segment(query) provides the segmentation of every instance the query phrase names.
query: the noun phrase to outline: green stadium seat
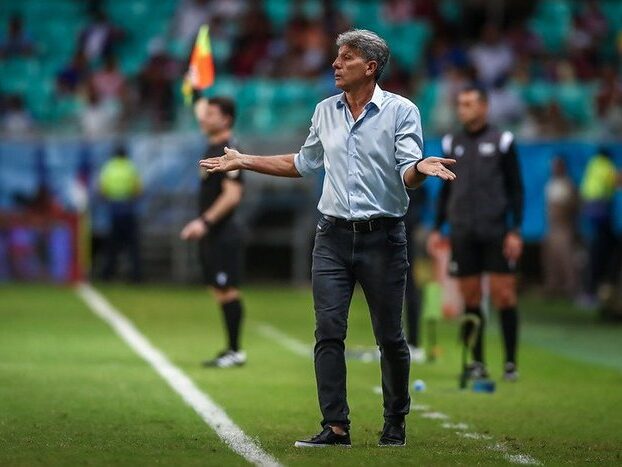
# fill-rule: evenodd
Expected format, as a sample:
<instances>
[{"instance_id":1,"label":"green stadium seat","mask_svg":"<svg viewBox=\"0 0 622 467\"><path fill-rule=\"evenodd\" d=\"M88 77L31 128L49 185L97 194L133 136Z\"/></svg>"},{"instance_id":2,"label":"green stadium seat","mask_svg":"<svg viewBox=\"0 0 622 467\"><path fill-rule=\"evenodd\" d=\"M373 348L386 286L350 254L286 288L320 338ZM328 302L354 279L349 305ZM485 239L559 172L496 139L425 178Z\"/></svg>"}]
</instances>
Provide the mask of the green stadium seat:
<instances>
[{"instance_id":1,"label":"green stadium seat","mask_svg":"<svg viewBox=\"0 0 622 467\"><path fill-rule=\"evenodd\" d=\"M77 96L69 95L64 96L56 96L50 110L50 118L54 121L60 122L77 118L83 105L79 98Z\"/></svg>"},{"instance_id":2,"label":"green stadium seat","mask_svg":"<svg viewBox=\"0 0 622 467\"><path fill-rule=\"evenodd\" d=\"M30 83L35 83L41 78L40 73L41 67L39 61L34 58L29 58L15 57L0 62L0 73L2 77L0 84L1 88L4 92L19 93L24 93L28 88Z\"/></svg>"},{"instance_id":3,"label":"green stadium seat","mask_svg":"<svg viewBox=\"0 0 622 467\"><path fill-rule=\"evenodd\" d=\"M217 75L213 86L204 92L204 93L208 98L212 96L221 96L233 98L237 101L242 99L238 99L239 94L241 85L237 79L226 76L221 76Z\"/></svg>"},{"instance_id":4,"label":"green stadium seat","mask_svg":"<svg viewBox=\"0 0 622 467\"><path fill-rule=\"evenodd\" d=\"M292 13L291 2L287 1L277 0L265 0L264 4L265 12L269 19L272 25L278 29L282 29L290 18Z\"/></svg>"},{"instance_id":5,"label":"green stadium seat","mask_svg":"<svg viewBox=\"0 0 622 467\"><path fill-rule=\"evenodd\" d=\"M437 102L438 94L438 82L435 80L428 80L421 85L418 93L412 99L417 105L420 111L423 127L430 127L432 123L433 112Z\"/></svg>"},{"instance_id":6,"label":"green stadium seat","mask_svg":"<svg viewBox=\"0 0 622 467\"><path fill-rule=\"evenodd\" d=\"M419 65L422 59L425 48L430 35L430 28L425 22L413 21L392 26L386 25L383 26L384 34L387 39L393 55L398 62L407 69L411 69Z\"/></svg>"},{"instance_id":7,"label":"green stadium seat","mask_svg":"<svg viewBox=\"0 0 622 467\"><path fill-rule=\"evenodd\" d=\"M546 105L548 103L554 98L554 87L549 83L542 80L535 80L528 84L522 91L522 96L529 105L540 106Z\"/></svg>"},{"instance_id":8,"label":"green stadium seat","mask_svg":"<svg viewBox=\"0 0 622 467\"><path fill-rule=\"evenodd\" d=\"M561 51L564 47L571 28L572 20L571 9L567 0L543 0L538 2L535 15L528 24L533 33L540 37L544 46L548 51L556 53Z\"/></svg>"},{"instance_id":9,"label":"green stadium seat","mask_svg":"<svg viewBox=\"0 0 622 467\"><path fill-rule=\"evenodd\" d=\"M555 98L565 116L570 120L580 125L584 125L590 122L594 115L593 100L594 102L594 87L578 83L555 85Z\"/></svg>"}]
</instances>

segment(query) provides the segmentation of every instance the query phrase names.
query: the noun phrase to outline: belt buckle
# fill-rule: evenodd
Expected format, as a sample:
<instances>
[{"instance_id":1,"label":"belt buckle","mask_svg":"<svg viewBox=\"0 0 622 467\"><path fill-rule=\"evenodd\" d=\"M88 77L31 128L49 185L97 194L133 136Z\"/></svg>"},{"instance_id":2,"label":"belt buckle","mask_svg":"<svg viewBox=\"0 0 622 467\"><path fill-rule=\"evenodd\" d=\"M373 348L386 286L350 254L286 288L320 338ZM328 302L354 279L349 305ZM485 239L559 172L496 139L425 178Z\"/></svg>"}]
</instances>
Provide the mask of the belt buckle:
<instances>
[{"instance_id":1,"label":"belt buckle","mask_svg":"<svg viewBox=\"0 0 622 467\"><path fill-rule=\"evenodd\" d=\"M361 233L365 233L374 231L373 230L373 223L372 219L367 221L363 221L353 222L353 228L354 232ZM362 227L357 227L360 226Z\"/></svg>"}]
</instances>

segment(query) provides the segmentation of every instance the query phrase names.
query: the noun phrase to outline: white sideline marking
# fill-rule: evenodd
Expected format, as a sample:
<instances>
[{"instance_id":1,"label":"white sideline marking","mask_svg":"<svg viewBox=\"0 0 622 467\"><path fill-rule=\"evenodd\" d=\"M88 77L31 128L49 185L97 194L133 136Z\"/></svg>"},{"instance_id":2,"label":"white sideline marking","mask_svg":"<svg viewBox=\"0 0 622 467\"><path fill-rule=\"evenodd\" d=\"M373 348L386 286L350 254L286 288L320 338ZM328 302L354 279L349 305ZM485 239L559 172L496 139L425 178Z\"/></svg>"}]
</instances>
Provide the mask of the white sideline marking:
<instances>
[{"instance_id":1,"label":"white sideline marking","mask_svg":"<svg viewBox=\"0 0 622 467\"><path fill-rule=\"evenodd\" d=\"M411 409L415 411L421 412L425 412L429 410L430 409L429 405L421 404L411 404Z\"/></svg>"},{"instance_id":2,"label":"white sideline marking","mask_svg":"<svg viewBox=\"0 0 622 467\"><path fill-rule=\"evenodd\" d=\"M381 386L374 386L372 390L373 390L374 393L379 395L383 395L383 391Z\"/></svg>"},{"instance_id":3,"label":"white sideline marking","mask_svg":"<svg viewBox=\"0 0 622 467\"><path fill-rule=\"evenodd\" d=\"M279 462L273 457L267 453L252 439L241 430L228 416L206 393L202 392L184 372L170 362L166 356L149 342L147 338L120 312L113 307L99 292L89 285L82 283L76 289L77 293L93 312L109 325L126 343L133 350L149 364L216 433L228 447L251 463L260 466L280 466Z\"/></svg>"},{"instance_id":4,"label":"white sideline marking","mask_svg":"<svg viewBox=\"0 0 622 467\"><path fill-rule=\"evenodd\" d=\"M517 464L528 465L542 465L542 462L536 459L531 456L524 454L510 454L508 451L508 446L504 443L496 443L496 444L487 446L487 449L498 452L502 453L504 458L509 462Z\"/></svg>"},{"instance_id":5,"label":"white sideline marking","mask_svg":"<svg viewBox=\"0 0 622 467\"><path fill-rule=\"evenodd\" d=\"M459 430L466 430L470 427L465 423L454 423L446 422L441 425L441 426L446 429Z\"/></svg>"},{"instance_id":6,"label":"white sideline marking","mask_svg":"<svg viewBox=\"0 0 622 467\"><path fill-rule=\"evenodd\" d=\"M542 463L534 458L528 455L522 454L506 454L504 457L510 462L518 464L529 465L542 465Z\"/></svg>"},{"instance_id":7,"label":"white sideline marking","mask_svg":"<svg viewBox=\"0 0 622 467\"><path fill-rule=\"evenodd\" d=\"M423 418L441 420L447 420L451 417L443 413L439 412L422 412L421 417Z\"/></svg>"},{"instance_id":8,"label":"white sideline marking","mask_svg":"<svg viewBox=\"0 0 622 467\"><path fill-rule=\"evenodd\" d=\"M286 334L269 324L265 323L259 323L257 327L260 333L266 337L277 340L276 341L281 345L289 350L293 353L306 358L313 358L313 352L310 346L306 345L302 342Z\"/></svg>"},{"instance_id":9,"label":"white sideline marking","mask_svg":"<svg viewBox=\"0 0 622 467\"><path fill-rule=\"evenodd\" d=\"M492 436L475 432L470 432L456 431L455 434L461 437L470 439L481 440L481 439L490 440L492 439Z\"/></svg>"}]
</instances>

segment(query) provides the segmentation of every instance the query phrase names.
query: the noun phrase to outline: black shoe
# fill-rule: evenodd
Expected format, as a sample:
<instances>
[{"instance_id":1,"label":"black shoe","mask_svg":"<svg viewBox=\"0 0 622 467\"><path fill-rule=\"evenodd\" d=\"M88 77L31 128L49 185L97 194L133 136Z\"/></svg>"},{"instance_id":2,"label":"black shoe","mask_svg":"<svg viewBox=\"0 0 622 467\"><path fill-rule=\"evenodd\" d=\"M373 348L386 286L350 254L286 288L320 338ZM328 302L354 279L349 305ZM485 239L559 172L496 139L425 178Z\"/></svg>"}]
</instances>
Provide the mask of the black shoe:
<instances>
[{"instance_id":1,"label":"black shoe","mask_svg":"<svg viewBox=\"0 0 622 467\"><path fill-rule=\"evenodd\" d=\"M469 379L475 380L480 379L486 379L490 376L484 364L476 361L468 365L467 370Z\"/></svg>"},{"instance_id":2,"label":"black shoe","mask_svg":"<svg viewBox=\"0 0 622 467\"><path fill-rule=\"evenodd\" d=\"M402 447L406 445L406 440L405 423L398 425L391 424L385 422L381 436L378 443L378 446L383 447Z\"/></svg>"},{"instance_id":3,"label":"black shoe","mask_svg":"<svg viewBox=\"0 0 622 467\"><path fill-rule=\"evenodd\" d=\"M515 382L518 380L518 376L519 376L516 364L512 362L506 362L504 366L503 380L511 382Z\"/></svg>"},{"instance_id":4,"label":"black shoe","mask_svg":"<svg viewBox=\"0 0 622 467\"><path fill-rule=\"evenodd\" d=\"M307 448L336 446L350 448L351 444L350 433L346 430L346 435L341 435L334 433L331 427L327 426L318 434L307 440L299 440L295 442L294 446L300 448Z\"/></svg>"}]
</instances>

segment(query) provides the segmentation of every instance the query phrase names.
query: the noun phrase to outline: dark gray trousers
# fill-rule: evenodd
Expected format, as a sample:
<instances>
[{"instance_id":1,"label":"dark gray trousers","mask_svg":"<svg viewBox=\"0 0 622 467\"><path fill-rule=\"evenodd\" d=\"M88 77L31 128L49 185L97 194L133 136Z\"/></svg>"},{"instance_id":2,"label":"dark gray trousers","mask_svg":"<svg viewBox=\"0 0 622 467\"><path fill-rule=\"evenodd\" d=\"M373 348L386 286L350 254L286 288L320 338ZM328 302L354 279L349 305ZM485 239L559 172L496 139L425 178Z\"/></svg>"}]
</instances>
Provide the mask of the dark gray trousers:
<instances>
[{"instance_id":1,"label":"dark gray trousers","mask_svg":"<svg viewBox=\"0 0 622 467\"><path fill-rule=\"evenodd\" d=\"M317 227L313 255L312 278L316 323L315 337L316 341L314 356L319 404L323 416L322 425L337 424L349 426L350 422L346 393L346 378L345 345L349 307L356 282L360 284L368 303L374 335L381 354L382 385L385 421L396 424L402 422L410 407L409 384L410 353L403 333L401 316L405 290L406 272L408 267L405 228L403 222L397 222L388 228L366 233L354 232L333 224L328 219L321 217Z\"/></svg>"}]
</instances>

